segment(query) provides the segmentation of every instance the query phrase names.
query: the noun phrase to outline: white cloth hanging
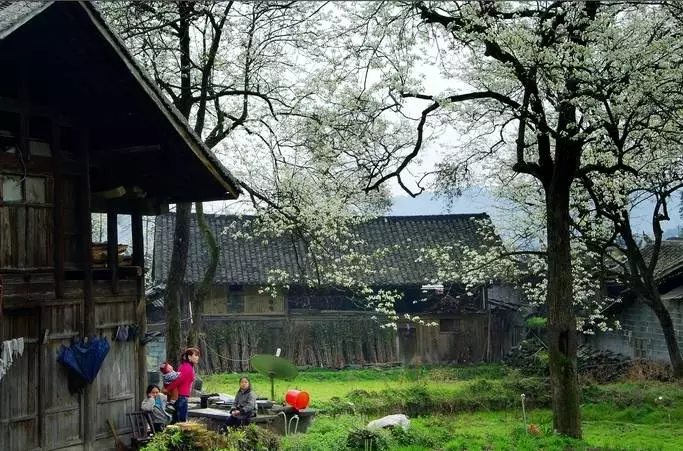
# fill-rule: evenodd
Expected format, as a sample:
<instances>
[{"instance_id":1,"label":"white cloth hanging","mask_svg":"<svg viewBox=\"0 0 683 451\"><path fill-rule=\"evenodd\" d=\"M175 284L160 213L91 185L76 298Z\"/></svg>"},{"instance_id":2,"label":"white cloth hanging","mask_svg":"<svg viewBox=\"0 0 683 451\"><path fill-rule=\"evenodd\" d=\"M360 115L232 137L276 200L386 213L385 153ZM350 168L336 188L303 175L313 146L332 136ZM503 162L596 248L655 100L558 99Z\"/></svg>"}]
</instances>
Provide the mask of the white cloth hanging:
<instances>
[{"instance_id":1,"label":"white cloth hanging","mask_svg":"<svg viewBox=\"0 0 683 451\"><path fill-rule=\"evenodd\" d=\"M6 340L2 342L2 347L0 355L0 381L8 371L12 364L14 359L23 355L24 349L24 338L22 337L16 339Z\"/></svg>"}]
</instances>

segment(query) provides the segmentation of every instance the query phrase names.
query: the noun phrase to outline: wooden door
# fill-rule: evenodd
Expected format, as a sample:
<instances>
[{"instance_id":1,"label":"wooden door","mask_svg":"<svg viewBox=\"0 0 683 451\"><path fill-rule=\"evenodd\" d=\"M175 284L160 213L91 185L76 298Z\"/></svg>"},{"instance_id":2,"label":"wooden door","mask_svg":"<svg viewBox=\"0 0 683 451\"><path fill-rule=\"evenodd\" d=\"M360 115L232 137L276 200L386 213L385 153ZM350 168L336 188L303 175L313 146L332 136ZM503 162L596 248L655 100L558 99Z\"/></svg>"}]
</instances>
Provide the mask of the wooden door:
<instances>
[{"instance_id":1,"label":"wooden door","mask_svg":"<svg viewBox=\"0 0 683 451\"><path fill-rule=\"evenodd\" d=\"M24 341L24 349L23 354L14 358L12 364L0 382L0 449L7 450L31 450L40 448L39 401L39 353L38 349L39 321L39 309L24 309L20 310L6 310L0 318L0 342L21 337Z\"/></svg>"}]
</instances>

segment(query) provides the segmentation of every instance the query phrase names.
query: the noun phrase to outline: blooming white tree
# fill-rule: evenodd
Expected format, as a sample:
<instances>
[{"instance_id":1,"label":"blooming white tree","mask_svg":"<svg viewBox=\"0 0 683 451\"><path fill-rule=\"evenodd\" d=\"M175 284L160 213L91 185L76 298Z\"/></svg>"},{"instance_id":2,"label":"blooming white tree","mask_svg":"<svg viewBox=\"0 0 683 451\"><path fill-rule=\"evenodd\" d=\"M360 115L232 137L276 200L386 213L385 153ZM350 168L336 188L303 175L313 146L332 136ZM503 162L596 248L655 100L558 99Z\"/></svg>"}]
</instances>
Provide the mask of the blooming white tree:
<instances>
[{"instance_id":1,"label":"blooming white tree","mask_svg":"<svg viewBox=\"0 0 683 451\"><path fill-rule=\"evenodd\" d=\"M387 108L420 100L426 103L416 121L416 146L389 154L365 158L388 163L368 170L370 189L401 175L420 151L429 131L449 124L460 124L466 140L452 151L440 167L442 184L457 188L471 178L475 168L506 167L537 180L543 199L547 273L546 301L548 308L549 344L554 426L558 432L579 437L581 433L576 368L575 268L572 262L572 188L592 178L636 173L630 157L642 152L655 130L667 130L659 116L667 107L680 104L680 33L665 9L657 5L590 2L488 2L422 2L399 4L368 5L354 22L365 24L373 44L359 47L375 67L382 67ZM418 40L437 48L417 60L435 59L448 87L439 89L416 81L414 66L416 56L407 50ZM411 65L399 64L405 54L410 54ZM400 29L398 33L383 32Z\"/></svg>"}]
</instances>

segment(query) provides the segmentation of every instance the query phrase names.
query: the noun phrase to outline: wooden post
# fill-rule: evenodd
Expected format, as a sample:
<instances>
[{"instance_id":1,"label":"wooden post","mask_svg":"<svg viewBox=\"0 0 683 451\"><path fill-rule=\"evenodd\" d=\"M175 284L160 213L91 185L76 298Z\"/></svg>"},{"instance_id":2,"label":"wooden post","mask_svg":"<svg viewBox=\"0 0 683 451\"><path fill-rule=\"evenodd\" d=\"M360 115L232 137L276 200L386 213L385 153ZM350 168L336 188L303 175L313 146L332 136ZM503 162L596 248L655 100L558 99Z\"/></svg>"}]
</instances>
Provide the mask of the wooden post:
<instances>
[{"instance_id":1,"label":"wooden post","mask_svg":"<svg viewBox=\"0 0 683 451\"><path fill-rule=\"evenodd\" d=\"M117 215L111 206L107 206L107 247L108 269L111 274L111 292L114 294L118 294L119 290L118 259L118 238Z\"/></svg>"},{"instance_id":2,"label":"wooden post","mask_svg":"<svg viewBox=\"0 0 683 451\"><path fill-rule=\"evenodd\" d=\"M139 330L137 363L138 369L138 395L136 399L140 399L143 397L147 383L146 348L144 341L147 330L146 303L144 281L145 277L144 258L144 244L142 215L139 208L136 208L131 216L132 239L133 245L132 261L133 265L139 267L142 271L138 274L137 281L137 294L138 298L137 311L137 315Z\"/></svg>"},{"instance_id":3,"label":"wooden post","mask_svg":"<svg viewBox=\"0 0 683 451\"><path fill-rule=\"evenodd\" d=\"M89 338L95 335L95 309L93 295L92 247L90 166L87 130L82 129L80 133L81 137L80 147L81 155L81 193L80 204L83 277L84 317L84 334ZM83 399L84 435L85 449L90 450L95 440L97 426L95 422L96 414L96 402L97 392L93 384L89 384L85 387Z\"/></svg>"},{"instance_id":4,"label":"wooden post","mask_svg":"<svg viewBox=\"0 0 683 451\"><path fill-rule=\"evenodd\" d=\"M64 256L65 252L63 215L62 211L63 205L63 191L62 164L61 139L61 133L59 125L54 115L51 119L51 146L53 161L53 237L54 257L55 297L62 300L64 293Z\"/></svg>"}]
</instances>

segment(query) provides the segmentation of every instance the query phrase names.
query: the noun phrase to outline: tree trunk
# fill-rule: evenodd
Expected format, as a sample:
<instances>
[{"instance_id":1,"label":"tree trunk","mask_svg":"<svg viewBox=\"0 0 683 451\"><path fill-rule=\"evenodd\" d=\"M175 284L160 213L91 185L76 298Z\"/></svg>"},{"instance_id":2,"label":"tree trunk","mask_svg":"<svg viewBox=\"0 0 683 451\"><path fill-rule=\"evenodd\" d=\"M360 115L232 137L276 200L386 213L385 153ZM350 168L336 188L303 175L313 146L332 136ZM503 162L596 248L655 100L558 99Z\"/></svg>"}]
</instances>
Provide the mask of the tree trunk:
<instances>
[{"instance_id":1,"label":"tree trunk","mask_svg":"<svg viewBox=\"0 0 683 451\"><path fill-rule=\"evenodd\" d=\"M166 288L166 359L176 367L181 349L180 323L181 301L181 291L184 279L188 250L191 209L191 203L178 203L176 207L175 224L173 248Z\"/></svg>"},{"instance_id":2,"label":"tree trunk","mask_svg":"<svg viewBox=\"0 0 683 451\"><path fill-rule=\"evenodd\" d=\"M554 429L559 433L578 438L582 437L579 402L579 391L576 360L577 347L576 324L573 308L572 280L569 223L569 189L571 182L555 174L552 184L546 190L548 252L548 276L547 301L548 309L549 357L552 397L553 423Z\"/></svg>"},{"instance_id":3,"label":"tree trunk","mask_svg":"<svg viewBox=\"0 0 683 451\"><path fill-rule=\"evenodd\" d=\"M181 291L184 279L187 260L191 211L191 203L178 203L176 207L175 227L173 248L166 290L166 355L169 362L176 366L181 348L180 320L181 308ZM179 18L177 34L179 39L179 46L181 66L180 71L181 87L179 99L174 103L184 118L189 119L192 103L191 80L190 39L190 17L194 6L189 2L180 2L177 4Z\"/></svg>"},{"instance_id":4,"label":"tree trunk","mask_svg":"<svg viewBox=\"0 0 683 451\"><path fill-rule=\"evenodd\" d=\"M674 377L677 379L683 378L683 361L678 343L676 334L670 314L668 310L664 305L661 299L659 292L655 290L656 292L652 293L648 302L659 320L667 347Z\"/></svg>"},{"instance_id":5,"label":"tree trunk","mask_svg":"<svg viewBox=\"0 0 683 451\"><path fill-rule=\"evenodd\" d=\"M199 346L199 339L202 328L202 317L204 310L204 304L211 291L217 268L219 259L219 249L216 238L211 229L206 221L203 211L203 204L200 202L196 202L196 216L198 225L208 247L208 251L209 263L201 282L195 291L194 298L192 302L192 311L193 323L191 324L187 339L187 345L196 347Z\"/></svg>"}]
</instances>

